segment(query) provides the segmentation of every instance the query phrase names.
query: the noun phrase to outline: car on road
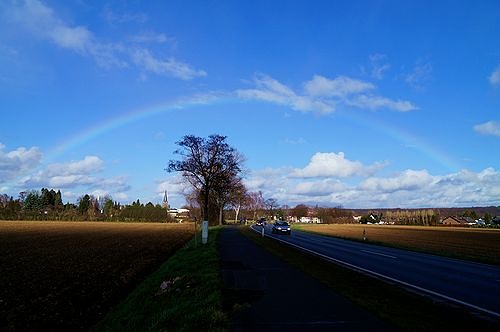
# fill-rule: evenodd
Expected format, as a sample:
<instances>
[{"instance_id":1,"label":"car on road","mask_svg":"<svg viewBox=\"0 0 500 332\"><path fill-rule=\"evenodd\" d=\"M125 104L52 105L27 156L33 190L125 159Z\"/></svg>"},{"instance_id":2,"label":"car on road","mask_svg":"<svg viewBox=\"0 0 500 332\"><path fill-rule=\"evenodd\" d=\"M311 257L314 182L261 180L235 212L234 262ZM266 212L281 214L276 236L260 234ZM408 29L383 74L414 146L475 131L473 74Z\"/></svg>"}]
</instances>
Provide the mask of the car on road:
<instances>
[{"instance_id":1,"label":"car on road","mask_svg":"<svg viewBox=\"0 0 500 332\"><path fill-rule=\"evenodd\" d=\"M267 220L265 219L267 218L259 218L261 219L257 220L256 225L259 226L265 226Z\"/></svg>"},{"instance_id":2,"label":"car on road","mask_svg":"<svg viewBox=\"0 0 500 332\"><path fill-rule=\"evenodd\" d=\"M273 225L272 229L272 233L274 234L278 233L279 234L286 234L290 235L291 233L291 228L289 224L287 222L283 221L276 221Z\"/></svg>"}]
</instances>

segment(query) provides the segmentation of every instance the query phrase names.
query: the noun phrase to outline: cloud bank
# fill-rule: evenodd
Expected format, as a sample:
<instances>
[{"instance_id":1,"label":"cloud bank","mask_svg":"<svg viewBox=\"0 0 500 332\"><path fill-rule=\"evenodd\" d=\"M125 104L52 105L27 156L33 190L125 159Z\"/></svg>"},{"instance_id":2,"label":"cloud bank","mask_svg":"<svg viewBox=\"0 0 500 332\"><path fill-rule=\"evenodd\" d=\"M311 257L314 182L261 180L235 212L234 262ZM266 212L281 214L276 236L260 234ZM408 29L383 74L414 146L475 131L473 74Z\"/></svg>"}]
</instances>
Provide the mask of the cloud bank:
<instances>
[{"instance_id":1,"label":"cloud bank","mask_svg":"<svg viewBox=\"0 0 500 332\"><path fill-rule=\"evenodd\" d=\"M126 193L131 188L127 181L127 178L122 176L110 177L106 177L101 174L103 170L104 161L96 156L87 156L82 159L65 163L57 163L49 164L41 170L31 175L24 177L20 182L18 186L24 190L29 189L39 189L43 187L66 190L67 194L66 199L74 196L73 190L83 193L90 193L101 196L109 194L115 198L126 197Z\"/></svg>"},{"instance_id":2,"label":"cloud bank","mask_svg":"<svg viewBox=\"0 0 500 332\"><path fill-rule=\"evenodd\" d=\"M253 81L255 88L236 90L236 95L240 98L264 101L286 106L298 111L308 112L327 113L333 112L339 106L347 106L372 110L387 109L402 112L406 112L418 109L419 108L409 101L403 100L395 100L375 94L376 87L372 83L359 80L345 76L338 76L332 79L319 75L314 75L312 79L303 83L303 90L298 92L267 75L263 74L257 74Z\"/></svg>"},{"instance_id":3,"label":"cloud bank","mask_svg":"<svg viewBox=\"0 0 500 332\"><path fill-rule=\"evenodd\" d=\"M464 170L458 172L442 175L434 175L423 169L419 170L409 169L389 175L379 176L374 174L386 163L380 162L367 166L359 162L347 160L342 153L317 153L311 159L310 163L301 169L282 168L276 169L266 169L253 172L245 181L249 191L262 191L265 197L272 197L277 199L280 204L287 204L291 206L303 203L312 205L331 206L343 205L348 208L366 208L399 207L406 208L419 207L487 206L500 204L500 172L492 168L487 168L479 172ZM308 177L297 177L298 173Z\"/></svg>"},{"instance_id":4,"label":"cloud bank","mask_svg":"<svg viewBox=\"0 0 500 332\"><path fill-rule=\"evenodd\" d=\"M500 137L500 123L498 122L492 121L488 121L488 122L481 124L476 125L473 127L475 131L483 135L490 135Z\"/></svg>"},{"instance_id":5,"label":"cloud bank","mask_svg":"<svg viewBox=\"0 0 500 332\"><path fill-rule=\"evenodd\" d=\"M20 147L15 150L9 151L5 151L6 146L0 143L0 183L6 182L15 178L23 173L31 170L38 166L42 158L42 154L37 147L32 147L28 149L24 147Z\"/></svg>"}]
</instances>

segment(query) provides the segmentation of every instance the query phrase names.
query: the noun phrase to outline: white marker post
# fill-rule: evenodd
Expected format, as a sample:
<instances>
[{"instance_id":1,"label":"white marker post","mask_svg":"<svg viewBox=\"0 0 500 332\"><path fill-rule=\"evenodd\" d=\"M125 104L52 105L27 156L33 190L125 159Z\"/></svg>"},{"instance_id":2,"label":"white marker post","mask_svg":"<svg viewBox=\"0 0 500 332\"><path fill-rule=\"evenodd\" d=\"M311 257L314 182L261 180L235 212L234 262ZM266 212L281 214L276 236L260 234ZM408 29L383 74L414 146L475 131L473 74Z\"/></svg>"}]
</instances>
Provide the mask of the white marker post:
<instances>
[{"instance_id":1,"label":"white marker post","mask_svg":"<svg viewBox=\"0 0 500 332\"><path fill-rule=\"evenodd\" d=\"M263 238L265 235L265 226L262 226L262 232L261 233Z\"/></svg>"},{"instance_id":2,"label":"white marker post","mask_svg":"<svg viewBox=\"0 0 500 332\"><path fill-rule=\"evenodd\" d=\"M206 220L202 222L202 244L206 244L208 240L208 220L207 222Z\"/></svg>"}]
</instances>

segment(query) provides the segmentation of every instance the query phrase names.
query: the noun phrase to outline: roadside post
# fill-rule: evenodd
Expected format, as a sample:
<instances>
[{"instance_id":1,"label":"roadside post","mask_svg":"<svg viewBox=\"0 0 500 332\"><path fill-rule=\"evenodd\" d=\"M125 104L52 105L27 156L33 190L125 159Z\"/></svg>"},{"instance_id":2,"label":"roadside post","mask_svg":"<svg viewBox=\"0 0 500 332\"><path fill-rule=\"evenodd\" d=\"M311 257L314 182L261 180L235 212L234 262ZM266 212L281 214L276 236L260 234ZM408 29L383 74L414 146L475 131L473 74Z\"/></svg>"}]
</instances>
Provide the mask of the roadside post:
<instances>
[{"instance_id":1,"label":"roadside post","mask_svg":"<svg viewBox=\"0 0 500 332\"><path fill-rule=\"evenodd\" d=\"M208 240L208 221L204 220L202 223L202 244L206 244Z\"/></svg>"},{"instance_id":2,"label":"roadside post","mask_svg":"<svg viewBox=\"0 0 500 332\"><path fill-rule=\"evenodd\" d=\"M262 226L262 231L261 232L263 238L265 235L265 226Z\"/></svg>"}]
</instances>

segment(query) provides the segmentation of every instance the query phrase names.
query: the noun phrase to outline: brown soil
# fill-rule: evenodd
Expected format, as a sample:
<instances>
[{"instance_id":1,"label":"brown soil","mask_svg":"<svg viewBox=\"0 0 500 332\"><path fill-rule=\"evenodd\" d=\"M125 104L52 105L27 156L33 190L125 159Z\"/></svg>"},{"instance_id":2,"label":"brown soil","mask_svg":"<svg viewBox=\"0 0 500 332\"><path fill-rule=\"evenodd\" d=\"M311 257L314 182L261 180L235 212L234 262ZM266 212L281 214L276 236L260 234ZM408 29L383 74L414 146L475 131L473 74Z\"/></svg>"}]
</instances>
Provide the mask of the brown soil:
<instances>
[{"instance_id":1,"label":"brown soil","mask_svg":"<svg viewBox=\"0 0 500 332\"><path fill-rule=\"evenodd\" d=\"M500 229L487 229L456 227L407 226L377 225L343 224L309 224L300 226L305 230L340 237L358 240L362 240L364 231L367 240L414 250L423 251L479 261L492 264L500 265Z\"/></svg>"},{"instance_id":2,"label":"brown soil","mask_svg":"<svg viewBox=\"0 0 500 332\"><path fill-rule=\"evenodd\" d=\"M0 330L86 330L106 314L110 307L120 300L149 273L155 269L193 236L193 228L192 224L57 222L46 222L0 221Z\"/></svg>"}]
</instances>

